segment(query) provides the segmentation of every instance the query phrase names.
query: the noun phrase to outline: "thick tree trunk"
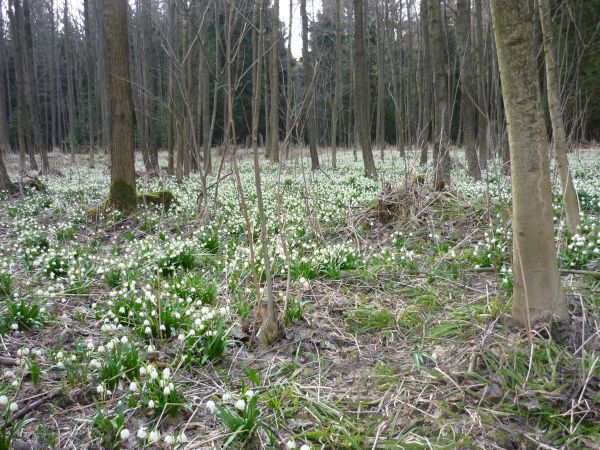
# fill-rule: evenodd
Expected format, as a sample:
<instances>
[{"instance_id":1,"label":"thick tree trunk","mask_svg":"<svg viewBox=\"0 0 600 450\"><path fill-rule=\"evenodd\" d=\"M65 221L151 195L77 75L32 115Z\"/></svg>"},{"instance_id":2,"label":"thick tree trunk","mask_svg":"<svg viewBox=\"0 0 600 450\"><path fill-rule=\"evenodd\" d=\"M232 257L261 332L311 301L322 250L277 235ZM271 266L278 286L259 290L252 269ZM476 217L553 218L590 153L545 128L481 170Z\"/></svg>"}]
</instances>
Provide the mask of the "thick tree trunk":
<instances>
[{"instance_id":1,"label":"thick tree trunk","mask_svg":"<svg viewBox=\"0 0 600 450\"><path fill-rule=\"evenodd\" d=\"M3 154L0 152L0 191L10 192L10 194L18 192L18 187L11 181L4 163Z\"/></svg>"},{"instance_id":2,"label":"thick tree trunk","mask_svg":"<svg viewBox=\"0 0 600 450\"><path fill-rule=\"evenodd\" d=\"M429 24L431 39L431 52L434 76L433 81L435 111L433 159L434 175L434 190L439 191L449 187L450 183L450 160L449 149L447 143L449 138L448 133L448 127L450 112L448 100L447 75L441 32L441 13L440 0L428 0Z\"/></svg>"},{"instance_id":3,"label":"thick tree trunk","mask_svg":"<svg viewBox=\"0 0 600 450\"><path fill-rule=\"evenodd\" d=\"M356 81L354 91L355 100L356 118L360 143L363 159L365 174L371 178L377 178L377 173L371 147L370 124L369 115L370 109L369 105L370 89L364 39L364 21L363 0L354 0L354 11L355 15L354 26L354 49L355 59L354 64Z\"/></svg>"},{"instance_id":4,"label":"thick tree trunk","mask_svg":"<svg viewBox=\"0 0 600 450\"><path fill-rule=\"evenodd\" d=\"M313 82L314 74L309 52L308 31L308 20L306 8L306 0L301 0L300 7L302 22L302 36L303 48L302 52L303 56L304 80L305 97L304 101L307 102L307 122L309 146L311 161L311 170L319 170L319 160L317 151L316 134L316 117Z\"/></svg>"},{"instance_id":5,"label":"thick tree trunk","mask_svg":"<svg viewBox=\"0 0 600 450\"><path fill-rule=\"evenodd\" d=\"M578 200L569 166L568 151L559 92L558 73L558 66L556 56L557 46L551 17L550 4L548 0L538 0L543 34L547 87L548 104L552 126L552 131L554 154L560 182L568 229L573 234L577 233L578 226L580 221Z\"/></svg>"},{"instance_id":6,"label":"thick tree trunk","mask_svg":"<svg viewBox=\"0 0 600 450\"><path fill-rule=\"evenodd\" d=\"M111 141L110 145L111 157L111 181L109 197L109 205L129 213L137 207L135 172L133 121L133 105L130 75L129 46L127 24L127 17L128 7L127 0L105 0L105 8L106 40L110 110L110 119Z\"/></svg>"},{"instance_id":7,"label":"thick tree trunk","mask_svg":"<svg viewBox=\"0 0 600 450\"><path fill-rule=\"evenodd\" d=\"M538 85L536 64L533 58L532 27L528 19L527 6L520 0L492 0L491 4L504 104L507 118L511 163L513 222L513 318L517 323L528 326L558 318L563 320L568 318L566 303L559 277L554 236L552 196L550 183L548 151Z\"/></svg>"}]
</instances>

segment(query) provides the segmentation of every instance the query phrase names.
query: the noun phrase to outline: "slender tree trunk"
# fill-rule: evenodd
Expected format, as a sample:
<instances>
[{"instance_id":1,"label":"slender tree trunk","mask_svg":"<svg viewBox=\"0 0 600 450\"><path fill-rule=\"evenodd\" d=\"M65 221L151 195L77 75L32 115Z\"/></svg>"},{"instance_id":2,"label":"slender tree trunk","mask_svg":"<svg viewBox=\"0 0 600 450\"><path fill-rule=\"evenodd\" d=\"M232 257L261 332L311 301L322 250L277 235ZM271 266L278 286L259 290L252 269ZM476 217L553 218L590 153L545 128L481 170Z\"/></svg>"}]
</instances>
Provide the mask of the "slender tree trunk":
<instances>
[{"instance_id":1,"label":"slender tree trunk","mask_svg":"<svg viewBox=\"0 0 600 450\"><path fill-rule=\"evenodd\" d=\"M258 145L257 138L258 132L259 108L261 95L260 88L260 82L262 74L262 56L264 53L265 30L264 32L264 0L259 0L260 6L258 36L258 55L256 71L256 76L258 85L254 92L253 103L257 106L253 108L252 129L252 140L255 184L260 225L260 236L264 262L267 287L267 309L266 314L263 314L261 325L257 333L257 339L264 345L269 345L275 341L279 336L279 329L278 316L273 293L273 287L268 242L266 222L266 217L264 209L259 160Z\"/></svg>"},{"instance_id":2,"label":"slender tree trunk","mask_svg":"<svg viewBox=\"0 0 600 450\"><path fill-rule=\"evenodd\" d=\"M49 169L49 164L46 145L43 137L40 116L41 109L37 90L36 73L33 56L33 44L31 18L29 0L23 0L23 5L24 45L25 51L24 55L26 71L25 72L26 94L28 97L28 103L30 107L29 116L33 132L34 146L35 151L40 154L41 164L41 173L46 173Z\"/></svg>"},{"instance_id":3,"label":"slender tree trunk","mask_svg":"<svg viewBox=\"0 0 600 450\"><path fill-rule=\"evenodd\" d=\"M280 155L279 144L279 0L273 0L272 13L273 21L271 33L270 68L271 97L270 112L270 131L271 135L270 144L270 159L274 162L279 162Z\"/></svg>"},{"instance_id":4,"label":"slender tree trunk","mask_svg":"<svg viewBox=\"0 0 600 450\"><path fill-rule=\"evenodd\" d=\"M371 148L370 123L369 117L370 109L369 105L370 89L367 70L368 70L365 51L364 34L364 19L363 0L354 0L354 11L355 15L354 26L354 50L355 58L354 65L356 81L354 91L355 100L356 118L360 145L362 153L365 173L365 175L371 178L377 178L377 173Z\"/></svg>"},{"instance_id":5,"label":"slender tree trunk","mask_svg":"<svg viewBox=\"0 0 600 450\"><path fill-rule=\"evenodd\" d=\"M447 87L447 74L445 60L443 53L441 29L441 13L440 0L428 0L429 24L431 39L431 50L434 76L433 77L434 102L435 106L434 139L433 156L434 178L434 187L436 191L440 191L450 186L450 160L449 149L447 144L448 138L448 127L450 111L448 100Z\"/></svg>"},{"instance_id":6,"label":"slender tree trunk","mask_svg":"<svg viewBox=\"0 0 600 450\"><path fill-rule=\"evenodd\" d=\"M21 27L20 22L21 16L19 0L10 0L8 12L10 24L11 36L14 48L15 72L17 99L17 129L19 152L20 154L19 167L22 174L26 172L26 155L28 152L31 158L31 151L28 147L28 140L26 137L27 129L26 108L27 110L24 80L24 66L23 51L21 43L20 31ZM34 157L32 162L30 158L31 169L35 170L37 167Z\"/></svg>"},{"instance_id":7,"label":"slender tree trunk","mask_svg":"<svg viewBox=\"0 0 600 450\"><path fill-rule=\"evenodd\" d=\"M476 51L477 81L477 99L478 103L477 126L477 144L479 156L479 162L481 169L486 169L488 164L489 154L487 140L487 123L488 103L486 99L485 79L487 72L487 67L484 60L484 51L485 45L483 37L483 23L482 0L474 0L475 6L476 28L476 43L475 47Z\"/></svg>"},{"instance_id":8,"label":"slender tree trunk","mask_svg":"<svg viewBox=\"0 0 600 450\"><path fill-rule=\"evenodd\" d=\"M75 100L73 74L72 50L71 49L73 42L69 15L68 4L67 0L65 0L64 7L64 21L63 23L65 35L65 46L64 46L67 76L67 88L68 110L68 119L69 127L68 136L71 159L71 164L75 164L75 149L76 145L75 124L75 116L76 112L75 105Z\"/></svg>"},{"instance_id":9,"label":"slender tree trunk","mask_svg":"<svg viewBox=\"0 0 600 450\"><path fill-rule=\"evenodd\" d=\"M109 103L107 62L106 47L104 6L104 0L97 0L93 2L95 10L97 33L97 78L99 91L99 99L101 114L100 113L101 123L101 144L105 152L110 155L110 111Z\"/></svg>"},{"instance_id":10,"label":"slender tree trunk","mask_svg":"<svg viewBox=\"0 0 600 450\"><path fill-rule=\"evenodd\" d=\"M481 180L481 174L475 142L475 112L473 100L475 98L476 92L473 76L474 69L472 61L470 0L457 0L457 36L460 70L461 101L460 106L463 135L463 144L468 167L469 174L476 180Z\"/></svg>"},{"instance_id":11,"label":"slender tree trunk","mask_svg":"<svg viewBox=\"0 0 600 450\"><path fill-rule=\"evenodd\" d=\"M158 150L156 146L155 127L153 121L155 114L155 95L153 75L152 38L152 12L151 14L152 4L151 0L141 0L141 35L142 45L140 57L141 61L143 94L142 92L143 100L143 132L146 137L145 141L148 164L147 170L154 172L158 170Z\"/></svg>"},{"instance_id":12,"label":"slender tree trunk","mask_svg":"<svg viewBox=\"0 0 600 450\"><path fill-rule=\"evenodd\" d=\"M331 138L332 160L332 168L336 170L337 164L337 145L338 123L338 118L340 107L342 80L341 42L341 0L336 0L335 13L336 32L335 49L335 90L332 108L332 125Z\"/></svg>"},{"instance_id":13,"label":"slender tree trunk","mask_svg":"<svg viewBox=\"0 0 600 450\"><path fill-rule=\"evenodd\" d=\"M4 154L8 154L10 151L10 146L8 130L8 126L6 106L6 90L5 67L5 56L4 33L4 19L2 14L0 14L0 157ZM0 0L0 11L3 11L3 1Z\"/></svg>"},{"instance_id":14,"label":"slender tree trunk","mask_svg":"<svg viewBox=\"0 0 600 450\"><path fill-rule=\"evenodd\" d=\"M50 51L48 54L48 66L50 89L50 96L51 136L51 149L58 148L57 129L57 79L56 34L56 30L54 6L54 1L50 0L48 6L47 5L50 25Z\"/></svg>"},{"instance_id":15,"label":"slender tree trunk","mask_svg":"<svg viewBox=\"0 0 600 450\"><path fill-rule=\"evenodd\" d=\"M540 12L540 16L543 33L543 37L546 73L548 103L551 121L554 152L564 204L568 229L573 234L577 233L578 226L580 221L578 200L569 166L568 155L568 150L566 138L559 92L558 73L558 66L556 58L556 42L551 15L549 0L538 0Z\"/></svg>"},{"instance_id":16,"label":"slender tree trunk","mask_svg":"<svg viewBox=\"0 0 600 450\"><path fill-rule=\"evenodd\" d=\"M94 158L95 148L94 115L94 77L93 58L92 37L91 20L90 15L89 0L84 0L85 41L86 59L87 96L87 118L89 145L89 158L88 163L90 168L94 168L95 162Z\"/></svg>"},{"instance_id":17,"label":"slender tree trunk","mask_svg":"<svg viewBox=\"0 0 600 450\"><path fill-rule=\"evenodd\" d=\"M422 124L423 128L420 131L421 138L420 165L425 166L428 160L428 150L432 128L432 116L431 107L433 86L432 81L431 58L431 47L429 27L430 18L427 4L429 0L421 0L420 6L421 16L421 29L423 45L421 62L422 68L422 119Z\"/></svg>"},{"instance_id":18,"label":"slender tree trunk","mask_svg":"<svg viewBox=\"0 0 600 450\"><path fill-rule=\"evenodd\" d=\"M554 236L552 196L550 182L548 152L539 92L536 63L533 58L532 27L528 19L527 6L520 0L491 0L492 16L497 48L503 98L507 117L511 162L513 225L513 320L528 327L540 322L550 322L556 317L563 320L568 318L566 303L559 277Z\"/></svg>"},{"instance_id":19,"label":"slender tree trunk","mask_svg":"<svg viewBox=\"0 0 600 450\"><path fill-rule=\"evenodd\" d=\"M113 207L128 212L136 209L137 204L135 174L133 121L133 102L130 75L129 44L128 40L127 19L128 5L126 0L105 0L105 10L106 40L110 110L110 119L111 141L110 145L111 157L111 181L109 197L109 204Z\"/></svg>"},{"instance_id":20,"label":"slender tree trunk","mask_svg":"<svg viewBox=\"0 0 600 450\"><path fill-rule=\"evenodd\" d=\"M288 36L287 54L286 63L286 86L287 92L286 97L286 143L285 148L286 158L289 158L290 154L291 137L292 129L292 119L293 97L293 85L292 62L292 49L291 51L292 35L293 9L293 0L289 0L289 13Z\"/></svg>"},{"instance_id":21,"label":"slender tree trunk","mask_svg":"<svg viewBox=\"0 0 600 450\"><path fill-rule=\"evenodd\" d=\"M174 102L176 91L174 54L169 54L168 63L168 137L167 141L168 161L167 171L169 175L174 175L174 149L176 145L175 140L176 128L175 109L175 102ZM175 29L177 25L175 19L176 0L168 0L167 8L168 12L168 40L167 45L172 47L172 52L175 52L175 39L176 33Z\"/></svg>"},{"instance_id":22,"label":"slender tree trunk","mask_svg":"<svg viewBox=\"0 0 600 450\"><path fill-rule=\"evenodd\" d=\"M208 34L207 35L208 26L206 18L202 22L200 31L202 42L202 46L200 54L200 67L202 106L202 128L204 163L205 173L210 174L212 173L211 141L209 141L210 127L210 108L209 85L209 71L207 54ZM206 8L208 9L208 0Z\"/></svg>"},{"instance_id":23,"label":"slender tree trunk","mask_svg":"<svg viewBox=\"0 0 600 450\"><path fill-rule=\"evenodd\" d=\"M319 160L317 151L316 134L316 117L313 82L314 74L309 52L308 33L308 20L306 8L306 0L301 0L300 6L302 22L303 62L304 74L305 102L308 102L307 111L307 122L309 146L311 161L311 170L319 170Z\"/></svg>"},{"instance_id":24,"label":"slender tree trunk","mask_svg":"<svg viewBox=\"0 0 600 450\"><path fill-rule=\"evenodd\" d=\"M382 13L377 8L375 11L377 18L376 22L377 40L377 96L376 119L376 143L377 147L380 151L380 157L383 162L384 158L385 138L385 57L384 34L384 30L382 22ZM375 2L376 6L379 2Z\"/></svg>"}]
</instances>

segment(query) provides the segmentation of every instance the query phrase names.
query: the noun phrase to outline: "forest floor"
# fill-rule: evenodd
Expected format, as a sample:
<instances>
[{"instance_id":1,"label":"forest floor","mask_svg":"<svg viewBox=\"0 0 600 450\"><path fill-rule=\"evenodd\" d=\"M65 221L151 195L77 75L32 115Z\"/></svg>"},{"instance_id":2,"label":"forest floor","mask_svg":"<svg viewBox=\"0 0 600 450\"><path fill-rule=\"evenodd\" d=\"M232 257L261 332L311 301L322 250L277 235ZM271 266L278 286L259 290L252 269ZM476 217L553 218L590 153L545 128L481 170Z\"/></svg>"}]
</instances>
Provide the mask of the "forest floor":
<instances>
[{"instance_id":1,"label":"forest floor","mask_svg":"<svg viewBox=\"0 0 600 450\"><path fill-rule=\"evenodd\" d=\"M546 324L529 333L509 325L511 288L510 180L492 163L482 182L473 182L459 168L463 157L456 151L452 190L439 195L428 190L429 170L388 150L377 181L367 179L350 151L340 154L337 170L308 171L308 162L297 159L279 168L265 161L261 167L276 296L283 326L282 337L269 348L259 347L251 337L256 292L246 224L230 162L225 163L220 179L208 177L210 213L203 223L198 213L199 176L193 175L179 183L167 176L147 176L139 163L138 193L171 190L176 200L169 209L144 204L132 218L115 213L93 221L85 213L105 200L110 182L106 161L99 155L96 169L88 169L83 155L69 168L67 155L53 154L51 163L61 171L42 178L47 191L28 190L23 198L0 197L0 409L0 449L9 448L293 448L419 449L424 448L600 448L600 159L596 150L581 150L570 159L583 213L581 232L573 237L563 228L559 195L555 196L556 236L563 281L572 321L569 325ZM252 227L257 274L263 279L252 164L240 162L240 177Z\"/></svg>"}]
</instances>

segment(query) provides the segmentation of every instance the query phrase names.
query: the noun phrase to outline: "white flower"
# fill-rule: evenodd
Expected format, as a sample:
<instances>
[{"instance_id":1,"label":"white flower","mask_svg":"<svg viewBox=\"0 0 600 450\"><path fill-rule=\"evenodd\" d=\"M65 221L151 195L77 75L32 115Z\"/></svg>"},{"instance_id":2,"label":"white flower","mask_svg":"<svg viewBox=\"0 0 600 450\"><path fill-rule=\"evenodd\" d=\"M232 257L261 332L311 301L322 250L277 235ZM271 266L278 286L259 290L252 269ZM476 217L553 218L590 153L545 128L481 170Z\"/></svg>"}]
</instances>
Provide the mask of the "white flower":
<instances>
[{"instance_id":1,"label":"white flower","mask_svg":"<svg viewBox=\"0 0 600 450\"><path fill-rule=\"evenodd\" d=\"M206 403L206 408L212 413L214 413L216 410L216 405L214 401L212 400L208 400ZM5 396L2 397L6 398ZM1 402L1 397L0 400Z\"/></svg>"},{"instance_id":2,"label":"white flower","mask_svg":"<svg viewBox=\"0 0 600 450\"><path fill-rule=\"evenodd\" d=\"M120 436L121 440L125 440L129 439L130 435L130 431L127 429L123 429L122 431L121 429Z\"/></svg>"},{"instance_id":3,"label":"white flower","mask_svg":"<svg viewBox=\"0 0 600 450\"><path fill-rule=\"evenodd\" d=\"M226 403L230 401L231 401L231 395L229 393L225 393L224 395L223 393L222 400L225 404Z\"/></svg>"},{"instance_id":4,"label":"white flower","mask_svg":"<svg viewBox=\"0 0 600 450\"><path fill-rule=\"evenodd\" d=\"M148 435L144 427L142 427L138 430L137 435L137 437L140 439L145 439L147 436Z\"/></svg>"},{"instance_id":5,"label":"white flower","mask_svg":"<svg viewBox=\"0 0 600 450\"><path fill-rule=\"evenodd\" d=\"M16 331L17 329L18 331L19 327L17 323L13 323L11 326L11 329Z\"/></svg>"},{"instance_id":6,"label":"white flower","mask_svg":"<svg viewBox=\"0 0 600 450\"><path fill-rule=\"evenodd\" d=\"M1 396L0 397L0 405L3 406L7 405L8 404L8 400L7 396L3 395ZM214 405L214 402L213 403Z\"/></svg>"},{"instance_id":7,"label":"white flower","mask_svg":"<svg viewBox=\"0 0 600 450\"><path fill-rule=\"evenodd\" d=\"M294 449L296 448L296 444L294 440L292 439L291 439L287 441L286 446L287 449Z\"/></svg>"},{"instance_id":8,"label":"white flower","mask_svg":"<svg viewBox=\"0 0 600 450\"><path fill-rule=\"evenodd\" d=\"M18 404L16 402L12 402L9 407L9 410L14 413L15 412L18 410Z\"/></svg>"},{"instance_id":9,"label":"white flower","mask_svg":"<svg viewBox=\"0 0 600 450\"><path fill-rule=\"evenodd\" d=\"M300 448L300 450L311 450L311 447L309 445L305 444L303 444Z\"/></svg>"},{"instance_id":10,"label":"white flower","mask_svg":"<svg viewBox=\"0 0 600 450\"><path fill-rule=\"evenodd\" d=\"M235 408L241 411L243 411L245 408L246 404L244 400L242 399L238 399L235 404Z\"/></svg>"},{"instance_id":11,"label":"white flower","mask_svg":"<svg viewBox=\"0 0 600 450\"><path fill-rule=\"evenodd\" d=\"M172 445L175 441L175 439L171 434L167 434L164 438L164 442L168 445Z\"/></svg>"},{"instance_id":12,"label":"white flower","mask_svg":"<svg viewBox=\"0 0 600 450\"><path fill-rule=\"evenodd\" d=\"M245 394L247 398L251 399L255 394L253 390L247 390Z\"/></svg>"},{"instance_id":13,"label":"white flower","mask_svg":"<svg viewBox=\"0 0 600 450\"><path fill-rule=\"evenodd\" d=\"M132 392L136 392L138 391L138 387L136 382L131 382L129 388L130 391Z\"/></svg>"},{"instance_id":14,"label":"white flower","mask_svg":"<svg viewBox=\"0 0 600 450\"><path fill-rule=\"evenodd\" d=\"M148 403L148 407L152 409L154 409L155 405L155 404L154 400L150 400Z\"/></svg>"},{"instance_id":15,"label":"white flower","mask_svg":"<svg viewBox=\"0 0 600 450\"><path fill-rule=\"evenodd\" d=\"M158 442L160 435L158 431L157 430L153 430L149 435L149 441L152 443Z\"/></svg>"},{"instance_id":16,"label":"white flower","mask_svg":"<svg viewBox=\"0 0 600 450\"><path fill-rule=\"evenodd\" d=\"M184 431L182 431L177 437L177 442L181 443L185 443L189 441L189 440Z\"/></svg>"},{"instance_id":17,"label":"white flower","mask_svg":"<svg viewBox=\"0 0 600 450\"><path fill-rule=\"evenodd\" d=\"M99 385L98 385L96 389L99 394L102 394L105 390L104 386L101 384Z\"/></svg>"}]
</instances>

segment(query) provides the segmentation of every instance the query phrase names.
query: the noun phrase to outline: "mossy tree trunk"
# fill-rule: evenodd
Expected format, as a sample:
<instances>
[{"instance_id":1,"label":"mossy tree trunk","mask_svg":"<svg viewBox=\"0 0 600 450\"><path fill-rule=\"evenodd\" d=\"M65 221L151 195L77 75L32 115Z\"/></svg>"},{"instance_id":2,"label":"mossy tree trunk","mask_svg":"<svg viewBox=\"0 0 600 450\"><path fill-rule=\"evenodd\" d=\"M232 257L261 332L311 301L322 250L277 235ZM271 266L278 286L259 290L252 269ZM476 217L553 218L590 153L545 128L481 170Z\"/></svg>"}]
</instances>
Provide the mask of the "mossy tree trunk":
<instances>
[{"instance_id":1,"label":"mossy tree trunk","mask_svg":"<svg viewBox=\"0 0 600 450\"><path fill-rule=\"evenodd\" d=\"M111 207L127 212L134 210L137 205L135 175L132 90L130 78L128 34L127 25L127 15L128 7L127 0L106 0L105 5L108 78L110 113L110 127L111 139L110 143L111 161L111 182L108 202Z\"/></svg>"},{"instance_id":2,"label":"mossy tree trunk","mask_svg":"<svg viewBox=\"0 0 600 450\"><path fill-rule=\"evenodd\" d=\"M546 134L540 101L536 62L533 58L532 26L530 21L526 3L519 0L492 0L491 5L504 105L507 119L511 164L513 214L513 318L516 323L529 326L555 318L564 319L568 317L565 299L559 276L554 238L553 213Z\"/></svg>"},{"instance_id":3,"label":"mossy tree trunk","mask_svg":"<svg viewBox=\"0 0 600 450\"><path fill-rule=\"evenodd\" d=\"M568 230L575 235L580 221L578 200L570 170L568 158L568 151L559 92L557 54L557 49L550 8L549 0L538 0L543 37L547 86L547 92L548 104L551 121L554 152L562 194Z\"/></svg>"}]
</instances>

